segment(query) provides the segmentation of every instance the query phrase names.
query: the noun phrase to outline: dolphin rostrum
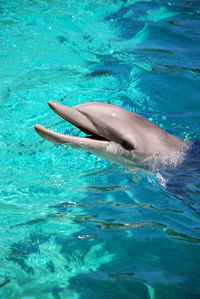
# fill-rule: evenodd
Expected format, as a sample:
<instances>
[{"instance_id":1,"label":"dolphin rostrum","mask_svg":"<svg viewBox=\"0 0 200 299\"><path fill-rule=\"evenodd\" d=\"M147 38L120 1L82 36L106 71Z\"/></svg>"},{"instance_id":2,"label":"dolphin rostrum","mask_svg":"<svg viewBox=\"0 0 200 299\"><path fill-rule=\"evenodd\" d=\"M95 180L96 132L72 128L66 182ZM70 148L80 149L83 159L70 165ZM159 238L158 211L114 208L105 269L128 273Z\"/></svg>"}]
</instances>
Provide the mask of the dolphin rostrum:
<instances>
[{"instance_id":1,"label":"dolphin rostrum","mask_svg":"<svg viewBox=\"0 0 200 299\"><path fill-rule=\"evenodd\" d=\"M184 151L185 141L168 133L148 120L137 114L115 105L99 102L88 102L72 107L68 107L62 104L52 101L48 103L52 110L64 119L75 126L87 135L84 137L77 137L68 135L64 135L47 129L39 125L35 125L35 131L42 137L58 145L65 144L73 148L85 150L103 158L130 168L138 167L143 168L149 168L150 161L154 161L159 157L161 158L177 152L179 157Z\"/></svg>"}]
</instances>

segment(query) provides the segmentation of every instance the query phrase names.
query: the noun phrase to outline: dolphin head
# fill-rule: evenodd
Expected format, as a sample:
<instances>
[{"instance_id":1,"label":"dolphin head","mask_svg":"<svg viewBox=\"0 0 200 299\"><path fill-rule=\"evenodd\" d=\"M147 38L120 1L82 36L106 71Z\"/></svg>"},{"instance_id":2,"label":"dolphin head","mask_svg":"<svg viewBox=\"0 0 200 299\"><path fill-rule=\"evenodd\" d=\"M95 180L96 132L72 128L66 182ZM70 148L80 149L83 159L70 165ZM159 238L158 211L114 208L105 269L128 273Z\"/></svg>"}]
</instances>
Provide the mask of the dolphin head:
<instances>
[{"instance_id":1,"label":"dolphin head","mask_svg":"<svg viewBox=\"0 0 200 299\"><path fill-rule=\"evenodd\" d=\"M68 107L62 104L52 101L48 103L52 110L64 119L72 124L86 134L86 137L78 137L66 135L51 131L39 125L35 125L35 131L42 137L56 144L66 144L73 148L82 149L93 153L104 158L118 163L123 165L125 160L133 161L139 159L145 159L153 156L156 154L160 154L181 148L184 143L184 141L166 132L148 120L137 114L115 105L99 102L88 102L72 107Z\"/></svg>"}]
</instances>

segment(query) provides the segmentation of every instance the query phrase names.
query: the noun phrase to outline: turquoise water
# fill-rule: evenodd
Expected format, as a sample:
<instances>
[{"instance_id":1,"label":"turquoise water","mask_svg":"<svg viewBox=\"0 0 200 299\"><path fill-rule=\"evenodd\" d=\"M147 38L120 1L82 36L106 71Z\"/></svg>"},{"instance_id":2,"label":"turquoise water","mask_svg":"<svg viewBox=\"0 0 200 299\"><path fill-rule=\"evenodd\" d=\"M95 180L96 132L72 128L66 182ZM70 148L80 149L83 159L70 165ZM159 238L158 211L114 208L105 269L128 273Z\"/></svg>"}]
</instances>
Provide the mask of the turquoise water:
<instances>
[{"instance_id":1,"label":"turquoise water","mask_svg":"<svg viewBox=\"0 0 200 299\"><path fill-rule=\"evenodd\" d=\"M50 110L46 102L53 100L71 106L88 101L102 101L116 104L142 115L173 134L190 140L200 138L200 84L199 80L200 42L200 1L127 1L21 0L0 0L0 172L0 218L1 222L0 255L0 298L82 298L126 298L171 298L200 298L200 261L199 170L190 168L182 169L183 178L192 177L185 189L192 201L183 198L166 190L158 184L154 176L141 175L81 151L56 147L39 137L32 128L38 123L58 131L78 135L78 130L69 125Z\"/></svg>"}]
</instances>

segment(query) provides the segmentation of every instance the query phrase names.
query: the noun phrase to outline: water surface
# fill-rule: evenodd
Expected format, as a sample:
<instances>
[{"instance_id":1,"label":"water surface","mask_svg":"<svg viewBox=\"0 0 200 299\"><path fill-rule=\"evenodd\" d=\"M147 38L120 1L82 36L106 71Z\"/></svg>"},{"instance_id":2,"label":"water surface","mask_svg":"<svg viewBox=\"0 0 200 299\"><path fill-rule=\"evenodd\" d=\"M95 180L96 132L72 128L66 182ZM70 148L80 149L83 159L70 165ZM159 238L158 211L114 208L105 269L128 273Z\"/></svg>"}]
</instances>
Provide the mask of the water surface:
<instances>
[{"instance_id":1,"label":"water surface","mask_svg":"<svg viewBox=\"0 0 200 299\"><path fill-rule=\"evenodd\" d=\"M33 130L34 124L38 123L64 133L79 134L78 131L50 111L47 102L53 100L71 106L88 101L102 101L122 106L147 118L176 136L188 139L200 139L200 113L199 55L200 45L200 1L105 1L17 0L0 0L0 175L0 211L1 227L0 250L1 254L0 283L1 298L92 298L159 298L200 298L200 287L199 246L200 242L198 168L189 171L192 178L184 191L191 196L192 202L159 186L154 176L140 175L84 152L54 146L40 138Z\"/></svg>"}]
</instances>

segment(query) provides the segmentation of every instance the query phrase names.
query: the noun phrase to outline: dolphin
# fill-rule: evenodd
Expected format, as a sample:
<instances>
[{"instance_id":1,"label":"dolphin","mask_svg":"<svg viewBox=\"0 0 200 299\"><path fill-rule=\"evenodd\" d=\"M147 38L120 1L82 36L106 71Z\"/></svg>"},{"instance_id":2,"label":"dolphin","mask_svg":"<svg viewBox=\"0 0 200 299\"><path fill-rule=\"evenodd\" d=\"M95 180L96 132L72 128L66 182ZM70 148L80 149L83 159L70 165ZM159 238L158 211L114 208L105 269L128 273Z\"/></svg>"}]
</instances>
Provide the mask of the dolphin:
<instances>
[{"instance_id":1,"label":"dolphin","mask_svg":"<svg viewBox=\"0 0 200 299\"><path fill-rule=\"evenodd\" d=\"M80 137L65 135L49 130L38 124L35 125L35 130L40 136L57 145L64 144L72 148L81 149L90 152L107 160L120 164L125 167L132 168L138 167L148 169L155 165L155 160L164 161L169 161L169 156L174 158L178 161L184 152L185 140L181 139L170 134L140 115L129 111L121 107L111 104L100 102L88 102L71 107L66 106L60 103L51 100L48 104L52 110L65 120L72 124L87 135L84 137Z\"/></svg>"}]
</instances>

